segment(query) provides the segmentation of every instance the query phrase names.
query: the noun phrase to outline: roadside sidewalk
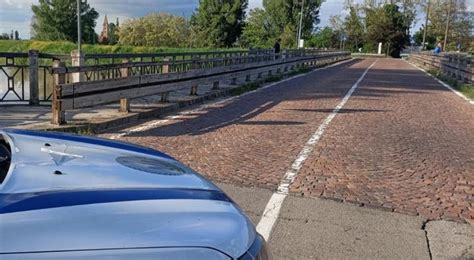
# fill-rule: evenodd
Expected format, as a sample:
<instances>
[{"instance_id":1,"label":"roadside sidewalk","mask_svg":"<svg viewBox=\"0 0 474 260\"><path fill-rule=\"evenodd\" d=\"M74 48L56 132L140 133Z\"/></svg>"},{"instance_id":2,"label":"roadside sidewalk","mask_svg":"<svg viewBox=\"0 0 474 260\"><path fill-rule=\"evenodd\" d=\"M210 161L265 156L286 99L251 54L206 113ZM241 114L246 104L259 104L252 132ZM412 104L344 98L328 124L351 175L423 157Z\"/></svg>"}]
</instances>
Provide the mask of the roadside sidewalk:
<instances>
[{"instance_id":1,"label":"roadside sidewalk","mask_svg":"<svg viewBox=\"0 0 474 260\"><path fill-rule=\"evenodd\" d=\"M419 216L413 216L358 206L348 203L343 203L325 199L313 198L307 198L290 195L283 205L280 216L270 237L269 244L274 259L460 259L474 259L474 227L470 225L447 221L429 221ZM267 189L242 187L229 184L218 184L224 191L236 201L255 224L257 224L273 191Z\"/></svg>"},{"instance_id":2,"label":"roadside sidewalk","mask_svg":"<svg viewBox=\"0 0 474 260\"><path fill-rule=\"evenodd\" d=\"M198 91L199 96L193 96L189 95L190 87L184 87L177 91L171 92L169 98L169 102L161 102L161 95L154 95L132 99L130 103L131 108L131 112L126 114L118 111L119 107L118 103L78 110L67 111L66 116L67 124L60 126L54 125L50 123L51 115L51 106L24 106L18 105L4 106L0 106L0 128L10 127L47 130L56 130L72 132L78 132L84 134L91 134L115 127L126 125L147 118L152 118L161 117L165 115L176 111L182 108L204 103L205 101L228 95L230 90L239 86L221 84L219 90L213 90L211 85L200 85Z\"/></svg>"}]
</instances>

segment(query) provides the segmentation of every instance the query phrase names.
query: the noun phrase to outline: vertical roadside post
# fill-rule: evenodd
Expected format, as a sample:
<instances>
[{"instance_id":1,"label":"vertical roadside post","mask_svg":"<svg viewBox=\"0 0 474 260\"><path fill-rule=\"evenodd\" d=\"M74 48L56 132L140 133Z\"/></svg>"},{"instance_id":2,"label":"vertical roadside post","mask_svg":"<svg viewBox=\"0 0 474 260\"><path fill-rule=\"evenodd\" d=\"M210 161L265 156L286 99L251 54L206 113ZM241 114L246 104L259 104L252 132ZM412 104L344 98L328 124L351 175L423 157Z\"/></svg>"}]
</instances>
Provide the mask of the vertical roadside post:
<instances>
[{"instance_id":1,"label":"vertical roadside post","mask_svg":"<svg viewBox=\"0 0 474 260\"><path fill-rule=\"evenodd\" d=\"M52 100L52 116L51 123L56 125L60 125L66 123L65 116L65 112L62 108L61 94L62 88L62 84L65 84L66 78L66 77L65 73L60 72L62 73L56 73L54 74L54 78ZM53 68L64 68L65 66L65 62L63 62L55 60L53 64Z\"/></svg>"},{"instance_id":2,"label":"vertical roadside post","mask_svg":"<svg viewBox=\"0 0 474 260\"><path fill-rule=\"evenodd\" d=\"M162 74L166 74L169 73L169 63L170 59L169 58L165 58L162 60L166 63L162 65ZM169 92L165 92L161 94L161 102L169 102Z\"/></svg>"},{"instance_id":3,"label":"vertical roadside post","mask_svg":"<svg viewBox=\"0 0 474 260\"><path fill-rule=\"evenodd\" d=\"M120 101L120 105L119 112L124 113L129 113L130 111L130 102L128 98L121 98ZM128 77L129 75L129 71L128 67L124 67L120 69L121 78L122 77ZM127 64L125 63L129 63L129 59L124 59L123 61L122 59L122 63Z\"/></svg>"},{"instance_id":4,"label":"vertical roadside post","mask_svg":"<svg viewBox=\"0 0 474 260\"><path fill-rule=\"evenodd\" d=\"M171 60L168 58L164 58L163 61L164 62L166 63L162 65L162 73L164 74L169 73L169 63L167 63Z\"/></svg>"},{"instance_id":5,"label":"vertical roadside post","mask_svg":"<svg viewBox=\"0 0 474 260\"><path fill-rule=\"evenodd\" d=\"M38 79L39 63L38 59L39 55L39 51L37 50L29 50L28 54L29 62L29 94L30 92L29 103L31 105L39 105L39 83Z\"/></svg>"},{"instance_id":6,"label":"vertical roadside post","mask_svg":"<svg viewBox=\"0 0 474 260\"><path fill-rule=\"evenodd\" d=\"M80 66L84 65L84 55L81 51L75 50L74 49L71 53L71 56L72 66ZM83 77L83 73L79 72L75 73L72 73L72 82L80 82L84 81Z\"/></svg>"}]
</instances>

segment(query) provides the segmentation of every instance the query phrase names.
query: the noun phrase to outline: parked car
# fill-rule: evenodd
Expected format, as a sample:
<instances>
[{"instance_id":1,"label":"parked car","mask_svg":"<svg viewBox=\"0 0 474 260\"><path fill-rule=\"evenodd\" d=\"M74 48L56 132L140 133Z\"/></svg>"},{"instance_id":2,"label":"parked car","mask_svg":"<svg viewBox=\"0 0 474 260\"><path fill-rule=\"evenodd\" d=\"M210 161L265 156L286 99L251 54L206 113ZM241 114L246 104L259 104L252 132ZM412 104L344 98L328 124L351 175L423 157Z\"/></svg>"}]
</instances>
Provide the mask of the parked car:
<instances>
[{"instance_id":1,"label":"parked car","mask_svg":"<svg viewBox=\"0 0 474 260\"><path fill-rule=\"evenodd\" d=\"M88 259L92 258L137 259L269 259L264 239L258 234L250 221L233 201L214 184L170 156L155 150L131 144L104 139L57 133L3 128L0 132L0 259Z\"/></svg>"}]
</instances>

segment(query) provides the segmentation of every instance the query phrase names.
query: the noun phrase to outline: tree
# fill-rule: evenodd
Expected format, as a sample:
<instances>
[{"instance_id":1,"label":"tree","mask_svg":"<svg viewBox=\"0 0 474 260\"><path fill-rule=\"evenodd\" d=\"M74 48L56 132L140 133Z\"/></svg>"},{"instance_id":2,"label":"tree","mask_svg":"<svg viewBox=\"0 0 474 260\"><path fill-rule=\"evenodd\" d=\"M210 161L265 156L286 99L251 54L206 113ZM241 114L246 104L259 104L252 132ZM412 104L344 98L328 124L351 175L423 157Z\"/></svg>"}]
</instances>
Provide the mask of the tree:
<instances>
[{"instance_id":1,"label":"tree","mask_svg":"<svg viewBox=\"0 0 474 260\"><path fill-rule=\"evenodd\" d=\"M241 44L245 47L252 48L271 48L275 40L276 35L274 31L274 26L272 25L268 15L264 9L258 8L250 10L249 16L242 34Z\"/></svg>"},{"instance_id":2,"label":"tree","mask_svg":"<svg viewBox=\"0 0 474 260\"><path fill-rule=\"evenodd\" d=\"M9 34L7 33L2 33L0 36L0 40L9 40L10 38Z\"/></svg>"},{"instance_id":3,"label":"tree","mask_svg":"<svg viewBox=\"0 0 474 260\"><path fill-rule=\"evenodd\" d=\"M392 4L386 4L382 6L369 9L365 8L366 20L366 49L374 50L379 42L385 43L387 53L393 57L399 57L401 51L409 42L409 37L407 34L408 28L406 18L399 10L398 5Z\"/></svg>"},{"instance_id":4,"label":"tree","mask_svg":"<svg viewBox=\"0 0 474 260\"><path fill-rule=\"evenodd\" d=\"M429 17L428 32L431 35L436 38L436 42L442 42L444 38L446 30L446 25L449 13L450 24L447 37L448 42L446 50L455 50L457 44L460 44L462 49L466 50L470 44L473 25L472 19L467 11L466 2L465 0L460 0L452 1L451 6L449 0L431 1L431 9Z\"/></svg>"},{"instance_id":5,"label":"tree","mask_svg":"<svg viewBox=\"0 0 474 260\"><path fill-rule=\"evenodd\" d=\"M32 23L32 38L42 40L64 40L76 42L77 40L77 13L76 0L39 0L39 5L32 5L33 16ZM97 11L86 2L81 4L81 23L82 37L81 41L88 42L93 42L94 38L96 37L94 29L96 25L96 21L99 15Z\"/></svg>"},{"instance_id":6,"label":"tree","mask_svg":"<svg viewBox=\"0 0 474 260\"><path fill-rule=\"evenodd\" d=\"M189 41L190 30L189 23L184 17L176 16L166 13L153 13L143 17L126 21L119 27L118 35L120 44L139 46L168 47L185 47L188 45Z\"/></svg>"},{"instance_id":7,"label":"tree","mask_svg":"<svg viewBox=\"0 0 474 260\"><path fill-rule=\"evenodd\" d=\"M244 30L244 46L250 42L257 46L261 46L262 42L258 39L264 39L266 47L271 47L276 40L280 38L282 47L296 47L296 40L300 17L302 0L263 0L263 4L264 10L260 9L254 12L251 11L247 26ZM323 0L305 0L303 8L302 33L302 38L309 39L312 35L316 26L319 22L319 9Z\"/></svg>"},{"instance_id":8,"label":"tree","mask_svg":"<svg viewBox=\"0 0 474 260\"><path fill-rule=\"evenodd\" d=\"M340 15L331 15L329 19L329 22L333 31L337 38L337 40L339 43L339 48L342 48L342 43L343 37L345 34L344 22L343 21Z\"/></svg>"},{"instance_id":9,"label":"tree","mask_svg":"<svg viewBox=\"0 0 474 260\"><path fill-rule=\"evenodd\" d=\"M309 40L308 41L308 45L309 47L322 48L338 48L339 46L339 34L333 30L328 26L326 26L321 30L313 34Z\"/></svg>"},{"instance_id":10,"label":"tree","mask_svg":"<svg viewBox=\"0 0 474 260\"><path fill-rule=\"evenodd\" d=\"M296 5L294 0L263 0L263 5L271 21L275 28L273 30L277 34L275 38L282 38L282 45L288 47L296 47L296 39L299 22L299 18L301 13L301 8L302 0L296 0ZM319 22L319 11L323 0L305 0L303 8L302 33L302 38L309 38L313 32L315 27Z\"/></svg>"},{"instance_id":11,"label":"tree","mask_svg":"<svg viewBox=\"0 0 474 260\"><path fill-rule=\"evenodd\" d=\"M417 9L421 6L422 0L401 0L401 11L405 17L406 24L407 28L407 35L410 35L410 28L415 24L417 16Z\"/></svg>"},{"instance_id":12,"label":"tree","mask_svg":"<svg viewBox=\"0 0 474 260\"><path fill-rule=\"evenodd\" d=\"M119 29L117 25L113 23L110 23L109 26L109 36L108 43L112 45L114 45L119 42L118 29Z\"/></svg>"},{"instance_id":13,"label":"tree","mask_svg":"<svg viewBox=\"0 0 474 260\"><path fill-rule=\"evenodd\" d=\"M16 29L14 33L15 36L15 40L20 40L19 33Z\"/></svg>"},{"instance_id":14,"label":"tree","mask_svg":"<svg viewBox=\"0 0 474 260\"><path fill-rule=\"evenodd\" d=\"M209 47L230 47L234 45L241 35L244 26L245 12L248 4L248 0L200 0L199 9L198 7L197 12L192 15L191 20L196 36L200 44L201 45Z\"/></svg>"},{"instance_id":15,"label":"tree","mask_svg":"<svg viewBox=\"0 0 474 260\"><path fill-rule=\"evenodd\" d=\"M349 6L349 14L346 18L344 24L345 32L347 36L348 45L350 46L350 50L357 51L363 44L364 30L364 26L358 13L358 9L355 5Z\"/></svg>"},{"instance_id":16,"label":"tree","mask_svg":"<svg viewBox=\"0 0 474 260\"><path fill-rule=\"evenodd\" d=\"M435 36L429 31L428 31L426 36L425 43L427 47L427 50L430 50L435 48L436 42L436 36ZM415 32L414 36L413 36L415 44L419 46L421 46L423 41L424 26L423 26L416 32Z\"/></svg>"}]
</instances>

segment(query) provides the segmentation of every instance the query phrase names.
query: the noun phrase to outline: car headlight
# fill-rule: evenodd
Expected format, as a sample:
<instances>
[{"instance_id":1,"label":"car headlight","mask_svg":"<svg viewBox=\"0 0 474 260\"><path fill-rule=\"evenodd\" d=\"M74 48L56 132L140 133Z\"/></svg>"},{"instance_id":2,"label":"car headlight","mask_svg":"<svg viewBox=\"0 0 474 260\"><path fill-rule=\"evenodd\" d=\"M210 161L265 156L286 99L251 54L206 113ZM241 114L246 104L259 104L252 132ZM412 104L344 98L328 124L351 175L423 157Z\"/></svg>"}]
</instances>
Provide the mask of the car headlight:
<instances>
[{"instance_id":1,"label":"car headlight","mask_svg":"<svg viewBox=\"0 0 474 260\"><path fill-rule=\"evenodd\" d=\"M256 239L245 254L238 258L240 260L269 260L270 256L265 240L261 235L257 233Z\"/></svg>"}]
</instances>

